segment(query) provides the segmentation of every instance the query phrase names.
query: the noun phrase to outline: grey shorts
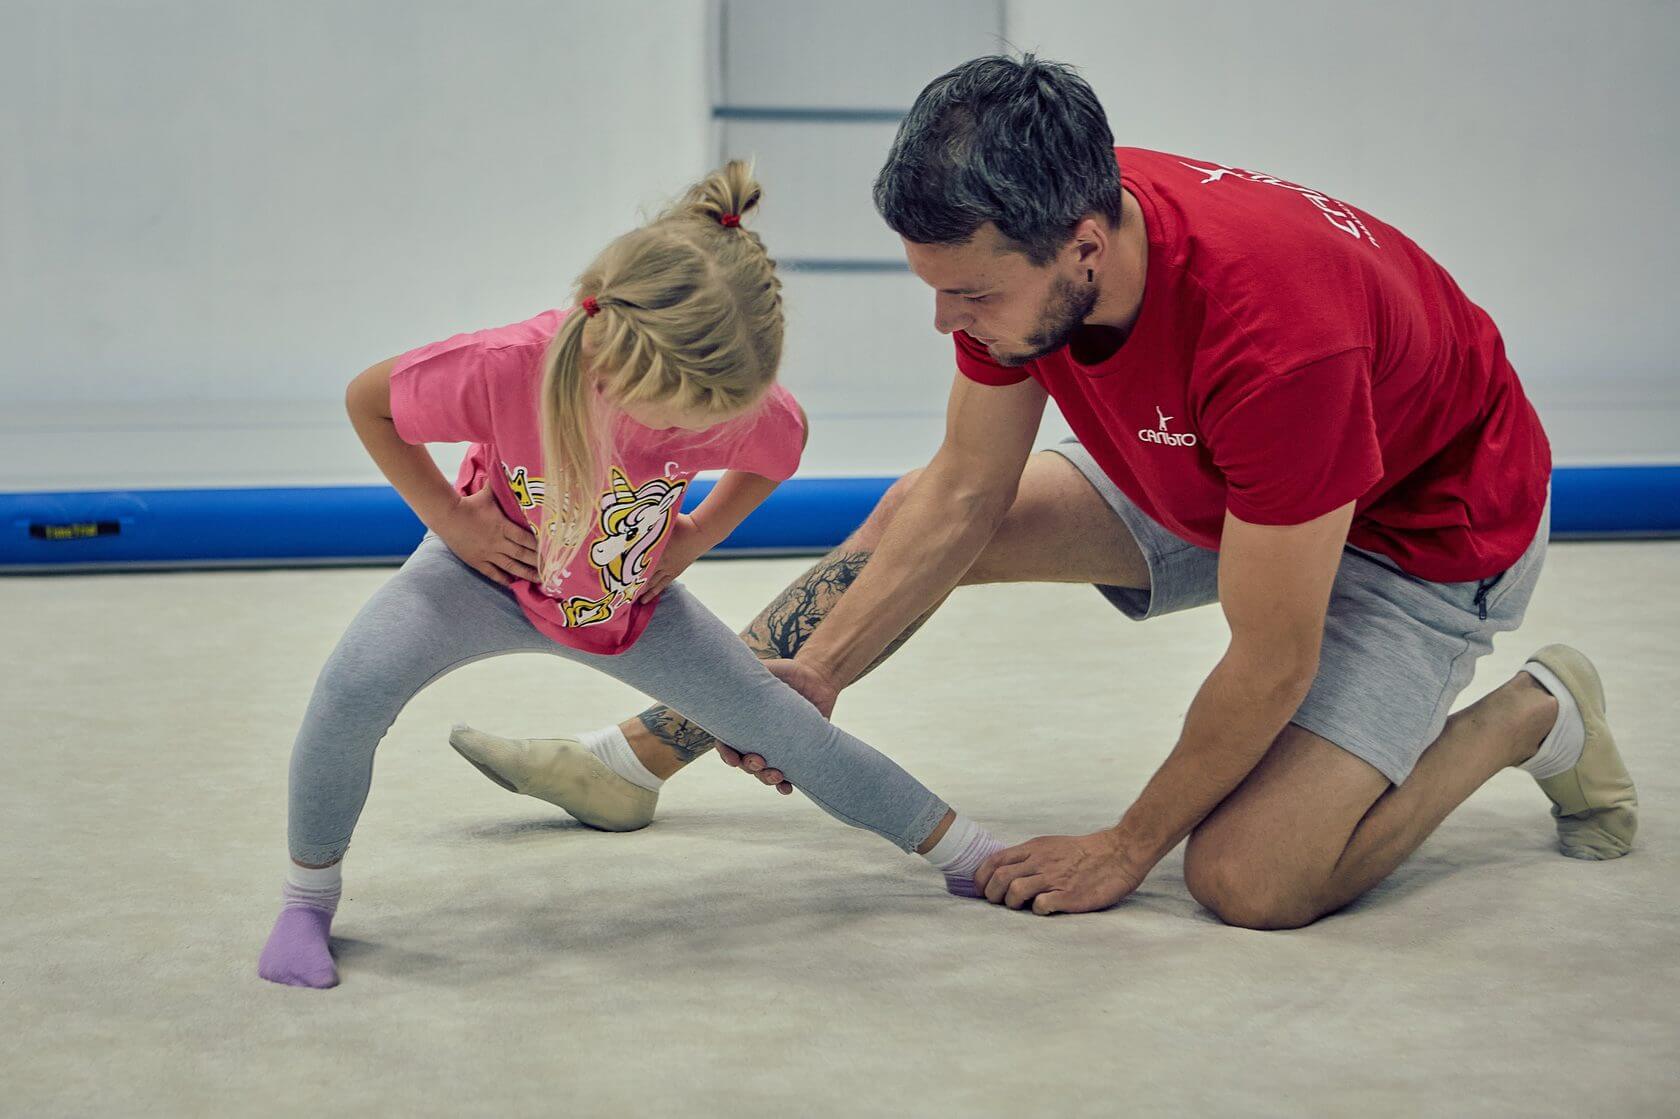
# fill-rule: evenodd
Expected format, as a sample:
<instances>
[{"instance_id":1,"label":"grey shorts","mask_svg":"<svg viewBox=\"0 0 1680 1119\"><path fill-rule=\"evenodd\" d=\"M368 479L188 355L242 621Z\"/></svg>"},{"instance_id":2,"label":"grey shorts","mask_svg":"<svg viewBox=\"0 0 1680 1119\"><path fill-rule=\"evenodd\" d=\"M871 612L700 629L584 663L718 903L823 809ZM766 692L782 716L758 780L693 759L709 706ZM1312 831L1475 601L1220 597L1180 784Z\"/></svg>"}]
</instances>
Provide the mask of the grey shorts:
<instances>
[{"instance_id":1,"label":"grey shorts","mask_svg":"<svg viewBox=\"0 0 1680 1119\"><path fill-rule=\"evenodd\" d=\"M1402 783L1442 729L1454 701L1473 676L1476 661L1492 649L1493 635L1519 627L1546 557L1550 507L1549 501L1534 540L1512 568L1482 581L1439 584L1405 574L1388 558L1348 545L1333 585L1316 679L1291 721L1367 762L1395 784ZM1183 540L1144 513L1126 497L1080 444L1072 439L1052 449L1076 466L1130 530L1147 563L1151 585L1148 591L1100 585L1098 589L1130 619L1141 620L1217 602L1218 553Z\"/></svg>"}]
</instances>

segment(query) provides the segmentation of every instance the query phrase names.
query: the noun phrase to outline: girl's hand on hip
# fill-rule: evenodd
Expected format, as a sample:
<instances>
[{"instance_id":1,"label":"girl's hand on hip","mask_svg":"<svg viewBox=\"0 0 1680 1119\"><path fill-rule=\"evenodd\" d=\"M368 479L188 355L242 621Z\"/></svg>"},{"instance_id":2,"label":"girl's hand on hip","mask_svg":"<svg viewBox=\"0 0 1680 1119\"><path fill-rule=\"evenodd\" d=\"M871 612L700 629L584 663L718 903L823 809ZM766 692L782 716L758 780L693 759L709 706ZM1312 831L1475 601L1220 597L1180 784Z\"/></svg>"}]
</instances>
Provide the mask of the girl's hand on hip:
<instances>
[{"instance_id":1,"label":"girl's hand on hip","mask_svg":"<svg viewBox=\"0 0 1680 1119\"><path fill-rule=\"evenodd\" d=\"M670 537L653 572L648 577L644 587L637 597L649 599L661 593L697 559L711 550L715 543L704 533L691 516L679 513L673 516L669 530Z\"/></svg>"},{"instance_id":2,"label":"girl's hand on hip","mask_svg":"<svg viewBox=\"0 0 1680 1119\"><path fill-rule=\"evenodd\" d=\"M459 500L434 530L456 556L470 567L502 586L508 586L514 578L538 582L536 539L531 526L515 524L505 516L488 484L484 488Z\"/></svg>"}]
</instances>

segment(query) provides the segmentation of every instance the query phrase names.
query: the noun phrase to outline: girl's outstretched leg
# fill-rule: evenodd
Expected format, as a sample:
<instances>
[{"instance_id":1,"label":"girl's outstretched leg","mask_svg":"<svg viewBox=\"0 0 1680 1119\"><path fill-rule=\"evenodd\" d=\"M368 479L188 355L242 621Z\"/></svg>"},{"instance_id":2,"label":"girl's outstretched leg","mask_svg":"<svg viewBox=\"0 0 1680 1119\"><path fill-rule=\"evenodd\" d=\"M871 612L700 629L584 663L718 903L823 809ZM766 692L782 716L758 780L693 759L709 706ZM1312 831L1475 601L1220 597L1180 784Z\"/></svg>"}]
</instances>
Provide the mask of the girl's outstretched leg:
<instances>
[{"instance_id":1,"label":"girl's outstretched leg","mask_svg":"<svg viewBox=\"0 0 1680 1119\"><path fill-rule=\"evenodd\" d=\"M757 753L825 811L850 825L875 832L906 851L920 853L941 869L953 894L973 896L972 876L986 856L1003 847L981 827L960 815L892 760L824 719L814 706L773 675L727 627L679 584L666 590L646 631L631 649L613 658L568 652L676 710L714 736L744 752Z\"/></svg>"}]
</instances>

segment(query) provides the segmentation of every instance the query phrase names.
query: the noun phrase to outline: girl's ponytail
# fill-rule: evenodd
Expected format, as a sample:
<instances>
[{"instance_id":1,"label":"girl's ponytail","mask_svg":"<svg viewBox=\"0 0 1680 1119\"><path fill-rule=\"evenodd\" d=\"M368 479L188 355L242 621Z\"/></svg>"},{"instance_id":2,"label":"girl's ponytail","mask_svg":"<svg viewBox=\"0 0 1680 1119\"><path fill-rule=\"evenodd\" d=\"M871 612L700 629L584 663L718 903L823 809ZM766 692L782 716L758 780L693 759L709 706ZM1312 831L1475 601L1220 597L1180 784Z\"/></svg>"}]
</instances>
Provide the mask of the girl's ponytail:
<instances>
[{"instance_id":1,"label":"girl's ponytail","mask_svg":"<svg viewBox=\"0 0 1680 1119\"><path fill-rule=\"evenodd\" d=\"M596 388L585 365L583 349L584 332L590 316L580 309L568 315L546 353L540 388L541 425L544 457L544 485L538 539L538 567L543 589L553 592L582 545L593 518L593 499L600 490L611 449Z\"/></svg>"},{"instance_id":2,"label":"girl's ponytail","mask_svg":"<svg viewBox=\"0 0 1680 1119\"><path fill-rule=\"evenodd\" d=\"M660 215L657 221L697 219L720 225L731 215L738 220L757 205L762 195L762 188L755 178L750 163L733 159L693 185L679 200Z\"/></svg>"},{"instance_id":3,"label":"girl's ponytail","mask_svg":"<svg viewBox=\"0 0 1680 1119\"><path fill-rule=\"evenodd\" d=\"M578 278L577 308L567 316L545 355L540 392L545 475L538 552L543 591L558 595L559 581L587 539L597 514L595 503L605 481L620 405L661 402L717 416L719 423L744 414L772 386L782 356L783 322L779 278L759 236L739 223L742 215L756 208L762 193L749 164L736 159L707 175L649 224L614 239Z\"/></svg>"}]
</instances>

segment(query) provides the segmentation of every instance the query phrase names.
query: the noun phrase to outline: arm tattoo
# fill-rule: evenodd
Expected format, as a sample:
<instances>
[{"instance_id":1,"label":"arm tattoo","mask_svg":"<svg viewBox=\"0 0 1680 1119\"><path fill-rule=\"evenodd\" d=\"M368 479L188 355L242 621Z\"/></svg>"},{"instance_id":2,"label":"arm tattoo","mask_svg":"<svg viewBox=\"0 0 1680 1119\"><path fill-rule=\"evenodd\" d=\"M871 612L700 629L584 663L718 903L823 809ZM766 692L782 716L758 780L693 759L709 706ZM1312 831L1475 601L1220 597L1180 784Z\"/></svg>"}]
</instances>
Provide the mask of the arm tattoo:
<instances>
[{"instance_id":1,"label":"arm tattoo","mask_svg":"<svg viewBox=\"0 0 1680 1119\"><path fill-rule=\"evenodd\" d=\"M792 658L863 570L870 553L865 551L837 552L826 557L787 588L749 626L744 638L755 653L763 659Z\"/></svg>"},{"instance_id":2,"label":"arm tattoo","mask_svg":"<svg viewBox=\"0 0 1680 1119\"><path fill-rule=\"evenodd\" d=\"M741 636L759 659L792 659L862 571L871 554L866 550L835 550L807 571L766 607ZM687 763L717 745L717 739L666 706L652 706L637 717L648 730ZM866 675L897 651L931 617L932 610L908 626L865 671Z\"/></svg>"}]
</instances>

